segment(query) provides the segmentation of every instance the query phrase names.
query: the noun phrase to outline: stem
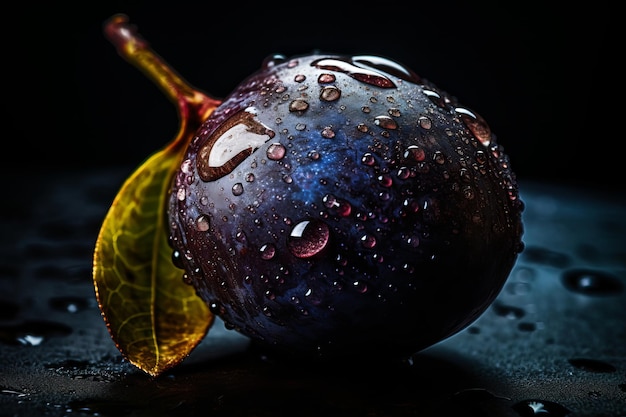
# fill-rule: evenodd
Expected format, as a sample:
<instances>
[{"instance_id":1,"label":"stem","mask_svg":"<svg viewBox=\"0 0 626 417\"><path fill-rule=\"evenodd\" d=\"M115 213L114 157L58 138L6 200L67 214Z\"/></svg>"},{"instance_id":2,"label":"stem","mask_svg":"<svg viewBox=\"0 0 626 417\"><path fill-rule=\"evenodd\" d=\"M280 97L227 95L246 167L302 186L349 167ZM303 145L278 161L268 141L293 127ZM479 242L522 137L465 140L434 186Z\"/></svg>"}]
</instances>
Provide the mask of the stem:
<instances>
[{"instance_id":1,"label":"stem","mask_svg":"<svg viewBox=\"0 0 626 417\"><path fill-rule=\"evenodd\" d=\"M130 24L127 16L123 14L116 14L107 20L104 25L104 33L107 38L115 47L118 53L127 61L143 72L150 79L164 92L168 99L174 103L177 108L180 125L178 135L167 148L171 151L178 151L186 145L202 122L220 105L221 101L211 97L191 85L185 80L168 64L161 58L137 32L135 26Z\"/></svg>"}]
</instances>

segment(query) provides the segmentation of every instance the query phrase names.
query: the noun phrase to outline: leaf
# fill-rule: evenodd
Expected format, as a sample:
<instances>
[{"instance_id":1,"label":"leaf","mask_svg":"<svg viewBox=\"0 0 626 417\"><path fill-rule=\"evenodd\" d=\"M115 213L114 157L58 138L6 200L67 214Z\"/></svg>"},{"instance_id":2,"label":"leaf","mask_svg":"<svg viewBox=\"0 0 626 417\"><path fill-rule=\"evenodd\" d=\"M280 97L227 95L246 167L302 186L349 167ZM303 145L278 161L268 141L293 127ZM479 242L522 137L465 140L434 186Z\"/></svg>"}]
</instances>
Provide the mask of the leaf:
<instances>
[{"instance_id":1,"label":"leaf","mask_svg":"<svg viewBox=\"0 0 626 417\"><path fill-rule=\"evenodd\" d=\"M168 243L168 234L166 205L173 176L182 159L183 153L197 128L213 112L220 102L192 87L166 64L135 31L124 15L115 15L105 24L105 32L120 54L150 77L177 106L181 124L177 136L167 147L151 156L125 181L106 215L97 238L93 258L93 279L97 300L108 330L118 349L127 360L150 375L156 376L180 363L204 338L214 321L214 316L192 286L185 284L182 278L183 271L173 264L172 249Z\"/></svg>"},{"instance_id":2,"label":"leaf","mask_svg":"<svg viewBox=\"0 0 626 417\"><path fill-rule=\"evenodd\" d=\"M174 266L171 258L172 250L167 240L164 208L173 165L179 159L162 150L146 161L124 184L106 216L97 240L94 256L94 282L99 305L111 335L121 353L133 364L153 376L157 375L182 361L204 337L214 319L205 302L197 296L193 287L183 283L181 270Z\"/></svg>"}]
</instances>

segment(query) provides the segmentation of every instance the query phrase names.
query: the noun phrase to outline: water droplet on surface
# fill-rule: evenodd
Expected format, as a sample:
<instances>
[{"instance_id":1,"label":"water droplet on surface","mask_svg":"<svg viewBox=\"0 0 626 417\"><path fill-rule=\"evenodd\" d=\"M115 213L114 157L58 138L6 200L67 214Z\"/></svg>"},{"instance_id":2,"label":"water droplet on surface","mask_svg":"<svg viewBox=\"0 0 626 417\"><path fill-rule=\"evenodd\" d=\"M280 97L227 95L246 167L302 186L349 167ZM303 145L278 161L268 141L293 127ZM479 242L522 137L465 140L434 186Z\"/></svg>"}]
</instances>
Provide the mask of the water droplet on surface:
<instances>
[{"instance_id":1,"label":"water droplet on surface","mask_svg":"<svg viewBox=\"0 0 626 417\"><path fill-rule=\"evenodd\" d=\"M431 101L432 102L439 107L444 108L445 108L445 103L444 99L440 96L440 94L434 91L430 90L424 89L423 94L427 96Z\"/></svg>"},{"instance_id":2,"label":"water droplet on surface","mask_svg":"<svg viewBox=\"0 0 626 417\"><path fill-rule=\"evenodd\" d=\"M561 279L564 286L569 290L578 293L588 295L614 295L623 291L623 284L618 278L605 272L587 269L577 269L564 272Z\"/></svg>"},{"instance_id":3,"label":"water droplet on surface","mask_svg":"<svg viewBox=\"0 0 626 417\"><path fill-rule=\"evenodd\" d=\"M52 297L48 303L51 309L58 311L70 313L77 313L84 310L88 307L89 303L85 298L69 296Z\"/></svg>"},{"instance_id":4,"label":"water droplet on surface","mask_svg":"<svg viewBox=\"0 0 626 417\"><path fill-rule=\"evenodd\" d=\"M432 120L425 116L420 116L418 120L418 122L419 126L427 130L432 128Z\"/></svg>"},{"instance_id":5,"label":"water droplet on surface","mask_svg":"<svg viewBox=\"0 0 626 417\"><path fill-rule=\"evenodd\" d=\"M387 174L385 174L378 176L377 179L380 185L384 187L391 187L393 184L393 180L391 176Z\"/></svg>"},{"instance_id":6,"label":"water droplet on surface","mask_svg":"<svg viewBox=\"0 0 626 417\"><path fill-rule=\"evenodd\" d=\"M319 96L321 100L329 102L338 100L341 96L341 90L338 88L334 86L325 86L321 91Z\"/></svg>"},{"instance_id":7,"label":"water droplet on surface","mask_svg":"<svg viewBox=\"0 0 626 417\"><path fill-rule=\"evenodd\" d=\"M292 112L303 112L307 110L309 106L308 102L302 99L297 99L292 101L289 105L289 111Z\"/></svg>"},{"instance_id":8,"label":"water droplet on surface","mask_svg":"<svg viewBox=\"0 0 626 417\"><path fill-rule=\"evenodd\" d=\"M366 234L361 237L361 244L366 248L370 249L375 247L377 242L375 237L372 235Z\"/></svg>"},{"instance_id":9,"label":"water droplet on surface","mask_svg":"<svg viewBox=\"0 0 626 417\"><path fill-rule=\"evenodd\" d=\"M424 161L426 156L425 157L425 152L423 149L416 145L410 145L406 150L403 155L405 159L418 162Z\"/></svg>"},{"instance_id":10,"label":"water droplet on surface","mask_svg":"<svg viewBox=\"0 0 626 417\"><path fill-rule=\"evenodd\" d=\"M360 293L364 293L367 292L368 288L367 283L358 280L353 282L353 287L356 291Z\"/></svg>"},{"instance_id":11,"label":"water droplet on surface","mask_svg":"<svg viewBox=\"0 0 626 417\"><path fill-rule=\"evenodd\" d=\"M267 158L271 160L279 160L283 158L286 152L286 148L280 143L272 143L267 149L266 154Z\"/></svg>"},{"instance_id":12,"label":"water droplet on surface","mask_svg":"<svg viewBox=\"0 0 626 417\"><path fill-rule=\"evenodd\" d=\"M374 121L374 123L384 129L395 130L398 128L398 123L393 119L389 116L383 115L379 116L377 116Z\"/></svg>"},{"instance_id":13,"label":"water droplet on surface","mask_svg":"<svg viewBox=\"0 0 626 417\"><path fill-rule=\"evenodd\" d=\"M264 245L259 249L259 251L262 259L267 260L274 258L276 252L276 248L273 244L269 243Z\"/></svg>"},{"instance_id":14,"label":"water droplet on surface","mask_svg":"<svg viewBox=\"0 0 626 417\"><path fill-rule=\"evenodd\" d=\"M388 110L388 114L391 116L396 117L400 117L401 115L401 113L399 109L395 108L392 108Z\"/></svg>"},{"instance_id":15,"label":"water droplet on surface","mask_svg":"<svg viewBox=\"0 0 626 417\"><path fill-rule=\"evenodd\" d=\"M318 83L323 84L335 82L336 78L334 74L327 73L323 73L319 75L318 79Z\"/></svg>"},{"instance_id":16,"label":"water droplet on surface","mask_svg":"<svg viewBox=\"0 0 626 417\"><path fill-rule=\"evenodd\" d=\"M364 165L371 166L375 164L375 158L373 154L369 153L366 153L362 156L361 161Z\"/></svg>"},{"instance_id":17,"label":"water droplet on surface","mask_svg":"<svg viewBox=\"0 0 626 417\"><path fill-rule=\"evenodd\" d=\"M196 220L195 224L198 231L205 232L209 230L210 226L210 224L208 216L204 215L200 215Z\"/></svg>"},{"instance_id":18,"label":"water droplet on surface","mask_svg":"<svg viewBox=\"0 0 626 417\"><path fill-rule=\"evenodd\" d=\"M525 417L535 416L552 417L565 417L571 413L568 409L557 403L549 401L536 399L528 399L516 403L512 407L520 416Z\"/></svg>"},{"instance_id":19,"label":"water droplet on surface","mask_svg":"<svg viewBox=\"0 0 626 417\"><path fill-rule=\"evenodd\" d=\"M293 255L299 258L309 258L323 251L327 246L329 241L330 233L329 227L324 222L317 220L308 220L297 223L293 228L287 240L287 247Z\"/></svg>"},{"instance_id":20,"label":"water droplet on surface","mask_svg":"<svg viewBox=\"0 0 626 417\"><path fill-rule=\"evenodd\" d=\"M243 192L244 191L243 184L239 182L233 185L231 190L233 195L236 196L240 196Z\"/></svg>"},{"instance_id":21,"label":"water droplet on surface","mask_svg":"<svg viewBox=\"0 0 626 417\"><path fill-rule=\"evenodd\" d=\"M331 127L328 126L324 128L321 133L321 136L328 139L331 139L335 137L335 133Z\"/></svg>"},{"instance_id":22,"label":"water droplet on surface","mask_svg":"<svg viewBox=\"0 0 626 417\"><path fill-rule=\"evenodd\" d=\"M421 82L421 78L414 72L410 69L396 62L380 56L361 55L352 57L353 62L362 65L370 67L386 72L406 81L412 82L417 84Z\"/></svg>"},{"instance_id":23,"label":"water droplet on surface","mask_svg":"<svg viewBox=\"0 0 626 417\"><path fill-rule=\"evenodd\" d=\"M268 56L263 60L262 65L263 69L268 69L285 62L287 61L287 57L285 55L279 54L273 54Z\"/></svg>"},{"instance_id":24,"label":"water droplet on surface","mask_svg":"<svg viewBox=\"0 0 626 417\"><path fill-rule=\"evenodd\" d=\"M0 342L12 345L37 346L41 344L51 337L67 336L72 333L72 329L64 324L52 322L38 321L28 321L19 325L0 326Z\"/></svg>"}]
</instances>

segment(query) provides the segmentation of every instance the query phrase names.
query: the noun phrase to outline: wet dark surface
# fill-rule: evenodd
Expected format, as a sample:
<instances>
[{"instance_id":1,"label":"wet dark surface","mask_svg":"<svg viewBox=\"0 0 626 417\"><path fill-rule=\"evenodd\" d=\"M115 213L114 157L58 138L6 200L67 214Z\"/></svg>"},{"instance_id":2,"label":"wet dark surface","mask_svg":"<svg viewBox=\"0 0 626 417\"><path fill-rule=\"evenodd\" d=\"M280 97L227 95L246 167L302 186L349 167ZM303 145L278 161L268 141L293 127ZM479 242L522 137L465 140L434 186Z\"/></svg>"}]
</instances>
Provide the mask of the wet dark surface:
<instances>
[{"instance_id":1,"label":"wet dark surface","mask_svg":"<svg viewBox=\"0 0 626 417\"><path fill-rule=\"evenodd\" d=\"M216 323L207 337L182 365L154 380L122 359L108 334L97 306L91 279L91 255L101 221L119 186L132 169L50 175L37 181L17 174L2 177L4 196L0 216L0 416L268 416L287 415L316 416L626 416L626 199L585 189L521 181L521 195L526 204L524 241L526 246L497 300L476 322L462 332L414 356L407 362L380 364L366 360L349 365L312 366L306 363L281 363L278 358L268 358L250 347L246 339Z\"/></svg>"}]
</instances>

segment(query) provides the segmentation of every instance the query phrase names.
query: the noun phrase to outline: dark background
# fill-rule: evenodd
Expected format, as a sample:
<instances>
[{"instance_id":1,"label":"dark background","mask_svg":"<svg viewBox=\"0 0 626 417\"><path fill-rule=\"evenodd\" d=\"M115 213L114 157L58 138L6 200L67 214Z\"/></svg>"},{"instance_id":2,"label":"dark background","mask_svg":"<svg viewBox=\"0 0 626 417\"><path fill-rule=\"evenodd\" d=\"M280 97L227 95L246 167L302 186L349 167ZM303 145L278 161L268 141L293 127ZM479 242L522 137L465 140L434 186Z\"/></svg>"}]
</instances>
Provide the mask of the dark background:
<instances>
[{"instance_id":1,"label":"dark background","mask_svg":"<svg viewBox=\"0 0 626 417\"><path fill-rule=\"evenodd\" d=\"M619 68L618 13L601 3L567 7L508 1L499 6L467 2L412 2L404 8L398 2L358 3L321 2L251 3L206 1L201 3L165 2L159 5L139 0L64 6L54 2L40 4L25 2L4 19L4 93L6 125L10 130L3 150L3 173L11 172L83 169L87 167L135 166L174 137L178 123L175 107L149 79L120 57L102 33L102 23L116 12L126 13L155 50L194 86L220 99L229 93L244 77L259 68L264 58L273 53L292 55L315 51L384 55L405 64L485 117L510 157L518 179L586 185L624 191L621 148L624 141L623 110L618 107Z\"/></svg>"}]
</instances>

